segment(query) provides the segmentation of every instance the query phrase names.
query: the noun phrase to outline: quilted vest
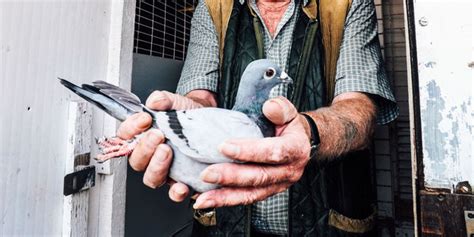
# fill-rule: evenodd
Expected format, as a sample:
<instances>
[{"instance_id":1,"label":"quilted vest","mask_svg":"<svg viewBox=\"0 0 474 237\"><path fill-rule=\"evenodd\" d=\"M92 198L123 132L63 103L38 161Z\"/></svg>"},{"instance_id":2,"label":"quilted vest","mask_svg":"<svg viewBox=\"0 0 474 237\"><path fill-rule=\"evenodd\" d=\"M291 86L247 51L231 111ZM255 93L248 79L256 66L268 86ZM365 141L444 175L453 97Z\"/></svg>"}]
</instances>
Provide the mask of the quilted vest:
<instances>
[{"instance_id":1,"label":"quilted vest","mask_svg":"<svg viewBox=\"0 0 474 237\"><path fill-rule=\"evenodd\" d=\"M368 236L373 234L374 217L372 181L370 173L370 154L363 150L329 162L314 159L309 162L301 179L290 188L289 197L289 217L288 236ZM350 0L319 0L312 0L308 5L299 7L300 12L293 35L293 42L290 54L288 72L295 82L289 96L290 99L300 111L314 110L330 103L334 89L335 68L346 15L350 5ZM218 106L230 109L233 105L240 78L246 66L252 61L265 57L263 42L263 26L257 16L247 4L242 5L236 0L206 0L208 8L217 30L221 49L220 59L221 67L218 89ZM216 208L215 221L208 223L195 221L193 227L193 236L251 236L251 206L246 206ZM334 28L336 24L340 32L336 35Z\"/></svg>"}]
</instances>

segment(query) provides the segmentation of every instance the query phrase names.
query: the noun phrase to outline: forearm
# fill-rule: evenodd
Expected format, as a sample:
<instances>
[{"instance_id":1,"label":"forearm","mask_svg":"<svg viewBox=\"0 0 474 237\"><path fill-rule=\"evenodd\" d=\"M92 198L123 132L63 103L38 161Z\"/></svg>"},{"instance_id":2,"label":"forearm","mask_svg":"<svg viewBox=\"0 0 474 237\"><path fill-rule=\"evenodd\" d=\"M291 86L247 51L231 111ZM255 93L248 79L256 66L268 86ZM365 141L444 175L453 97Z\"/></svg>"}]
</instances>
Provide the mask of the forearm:
<instances>
[{"instance_id":1,"label":"forearm","mask_svg":"<svg viewBox=\"0 0 474 237\"><path fill-rule=\"evenodd\" d=\"M319 109L315 111L307 113L314 119L318 127L321 142L318 152L318 157L328 159L338 157L352 151L364 149L369 145L374 129L375 125L376 107L372 101L367 95L360 93L351 93L351 94L338 97L335 98L331 106Z\"/></svg>"}]
</instances>

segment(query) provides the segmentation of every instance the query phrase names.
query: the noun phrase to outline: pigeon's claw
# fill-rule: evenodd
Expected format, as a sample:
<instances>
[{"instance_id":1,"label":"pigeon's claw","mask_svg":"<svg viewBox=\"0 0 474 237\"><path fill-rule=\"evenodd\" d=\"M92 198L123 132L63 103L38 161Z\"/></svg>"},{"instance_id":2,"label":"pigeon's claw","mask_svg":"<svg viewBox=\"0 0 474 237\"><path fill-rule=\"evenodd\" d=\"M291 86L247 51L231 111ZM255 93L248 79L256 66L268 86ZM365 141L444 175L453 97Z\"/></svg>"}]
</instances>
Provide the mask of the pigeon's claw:
<instances>
[{"instance_id":1,"label":"pigeon's claw","mask_svg":"<svg viewBox=\"0 0 474 237\"><path fill-rule=\"evenodd\" d=\"M97 144L98 144L100 149L103 149L112 146L122 145L128 142L128 141L122 139L118 137L101 137L103 138L96 139Z\"/></svg>"},{"instance_id":2,"label":"pigeon's claw","mask_svg":"<svg viewBox=\"0 0 474 237\"><path fill-rule=\"evenodd\" d=\"M113 158L117 158L125 156L129 156L133 151L136 145L137 145L138 139L128 140L128 141L121 139L117 137L107 138L103 137L105 138L97 139L97 143L99 147L101 153L94 158L99 162L104 162L108 160Z\"/></svg>"}]
</instances>

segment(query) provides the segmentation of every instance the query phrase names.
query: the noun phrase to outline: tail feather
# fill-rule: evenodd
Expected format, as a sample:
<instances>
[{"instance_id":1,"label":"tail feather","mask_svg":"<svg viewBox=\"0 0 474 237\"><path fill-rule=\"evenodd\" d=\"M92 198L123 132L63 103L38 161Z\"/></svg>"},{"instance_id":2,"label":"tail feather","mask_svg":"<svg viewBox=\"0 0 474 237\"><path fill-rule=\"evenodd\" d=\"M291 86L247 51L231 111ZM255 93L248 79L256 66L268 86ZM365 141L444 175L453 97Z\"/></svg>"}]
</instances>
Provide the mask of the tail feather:
<instances>
[{"instance_id":1,"label":"tail feather","mask_svg":"<svg viewBox=\"0 0 474 237\"><path fill-rule=\"evenodd\" d=\"M95 81L97 82L93 82L94 87L99 89L100 92L111 98L127 108L133 111L137 112L142 111L142 107L140 99L134 94L114 85L101 81Z\"/></svg>"},{"instance_id":2,"label":"tail feather","mask_svg":"<svg viewBox=\"0 0 474 237\"><path fill-rule=\"evenodd\" d=\"M59 78L60 83L87 101L95 105L106 112L110 115L119 120L123 121L132 114L142 111L142 108L139 104L139 109L135 106L134 108L130 108L132 103L128 101L123 101L108 95L107 93L103 93L101 89L91 85L84 84L80 87L64 79ZM136 103L136 101L133 102Z\"/></svg>"},{"instance_id":3,"label":"tail feather","mask_svg":"<svg viewBox=\"0 0 474 237\"><path fill-rule=\"evenodd\" d=\"M139 97L132 93L119 87L103 81L98 80L100 81L94 81L93 84L96 87L100 89L100 91L112 91L117 94L121 95L121 97L126 98L127 98L128 101L133 101L138 104L140 104L141 103Z\"/></svg>"}]
</instances>

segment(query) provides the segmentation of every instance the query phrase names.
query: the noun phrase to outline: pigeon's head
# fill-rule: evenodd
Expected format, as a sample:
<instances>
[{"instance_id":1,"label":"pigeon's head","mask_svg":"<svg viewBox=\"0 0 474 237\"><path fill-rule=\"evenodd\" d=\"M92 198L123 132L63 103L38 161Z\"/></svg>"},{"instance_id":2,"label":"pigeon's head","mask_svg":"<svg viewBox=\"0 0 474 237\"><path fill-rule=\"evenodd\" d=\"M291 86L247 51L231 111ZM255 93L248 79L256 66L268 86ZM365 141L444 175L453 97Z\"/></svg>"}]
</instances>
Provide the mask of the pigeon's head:
<instances>
[{"instance_id":1,"label":"pigeon's head","mask_svg":"<svg viewBox=\"0 0 474 237\"><path fill-rule=\"evenodd\" d=\"M250 63L245 70L242 76L239 89L239 93L241 91L254 92L255 96L259 98L268 99L271 90L276 86L283 84L288 84L292 83L292 79L273 62L267 59L260 59L262 60L257 60Z\"/></svg>"}]
</instances>

